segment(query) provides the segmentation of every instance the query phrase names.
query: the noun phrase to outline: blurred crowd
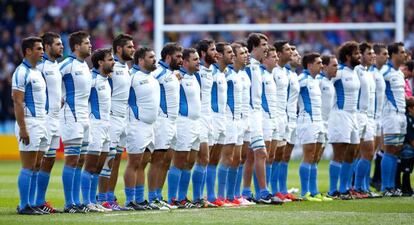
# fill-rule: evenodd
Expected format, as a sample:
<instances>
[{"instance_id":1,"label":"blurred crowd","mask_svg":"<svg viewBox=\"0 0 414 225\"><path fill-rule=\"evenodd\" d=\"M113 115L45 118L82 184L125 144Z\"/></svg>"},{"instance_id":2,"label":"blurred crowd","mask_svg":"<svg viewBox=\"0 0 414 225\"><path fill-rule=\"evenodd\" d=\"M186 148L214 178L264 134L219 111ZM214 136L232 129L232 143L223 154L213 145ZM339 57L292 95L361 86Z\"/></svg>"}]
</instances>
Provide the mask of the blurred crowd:
<instances>
[{"instance_id":1,"label":"blurred crowd","mask_svg":"<svg viewBox=\"0 0 414 225\"><path fill-rule=\"evenodd\" d=\"M11 76L16 66L21 62L20 43L21 39L30 35L38 35L46 31L53 31L61 34L65 47L65 55L69 54L68 41L68 34L79 29L88 31L91 35L92 44L94 49L110 46L114 36L122 32L130 33L134 38L136 45L153 46L154 16L154 0L148 0L1 0L0 5L0 72L0 133L13 133L14 122L11 98ZM228 23L298 23L321 22L391 22L395 20L394 9L395 5L394 0L261 0L165 0L165 24L205 24ZM323 53L332 53L339 44L348 40L379 42L387 43L393 41L394 35L394 30L380 30L376 31L336 31L314 32L265 32L271 40L282 39L289 40L301 52L314 50ZM166 33L165 41L179 41L184 47L188 47L202 38L212 38L218 41L234 41L246 36L248 32L207 32L203 33ZM405 1L405 45L409 49L414 48L414 1Z\"/></svg>"}]
</instances>

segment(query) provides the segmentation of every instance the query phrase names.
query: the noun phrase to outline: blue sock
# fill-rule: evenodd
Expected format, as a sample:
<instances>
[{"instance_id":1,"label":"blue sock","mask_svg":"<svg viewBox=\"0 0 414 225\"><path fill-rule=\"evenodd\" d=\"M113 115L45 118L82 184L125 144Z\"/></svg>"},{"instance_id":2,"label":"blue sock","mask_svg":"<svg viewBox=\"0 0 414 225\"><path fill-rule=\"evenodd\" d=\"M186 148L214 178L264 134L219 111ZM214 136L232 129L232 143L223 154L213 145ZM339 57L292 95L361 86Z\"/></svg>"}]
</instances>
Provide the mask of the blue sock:
<instances>
[{"instance_id":1,"label":"blue sock","mask_svg":"<svg viewBox=\"0 0 414 225\"><path fill-rule=\"evenodd\" d=\"M279 185L279 191L283 194L287 194L287 184L288 166L288 162L280 162L279 165L279 173L278 177Z\"/></svg>"},{"instance_id":2,"label":"blue sock","mask_svg":"<svg viewBox=\"0 0 414 225\"><path fill-rule=\"evenodd\" d=\"M263 188L265 189L260 189L260 197L263 198L267 197L270 193L267 188Z\"/></svg>"},{"instance_id":3,"label":"blue sock","mask_svg":"<svg viewBox=\"0 0 414 225\"><path fill-rule=\"evenodd\" d=\"M251 188L249 187L244 187L242 191L242 196L245 198L251 198L252 196Z\"/></svg>"},{"instance_id":4,"label":"blue sock","mask_svg":"<svg viewBox=\"0 0 414 225\"><path fill-rule=\"evenodd\" d=\"M42 205L46 202L45 197L46 193L50 178L50 173L43 171L39 171L37 181L37 190L36 201L35 205L38 206Z\"/></svg>"},{"instance_id":5,"label":"blue sock","mask_svg":"<svg viewBox=\"0 0 414 225\"><path fill-rule=\"evenodd\" d=\"M227 198L230 200L234 200L235 196L235 188L237 175L238 171L238 167L229 167L228 171L227 182Z\"/></svg>"},{"instance_id":6,"label":"blue sock","mask_svg":"<svg viewBox=\"0 0 414 225\"><path fill-rule=\"evenodd\" d=\"M138 204L143 202L144 200L144 185L138 185L136 186L135 187L135 202Z\"/></svg>"},{"instance_id":7,"label":"blue sock","mask_svg":"<svg viewBox=\"0 0 414 225\"><path fill-rule=\"evenodd\" d=\"M74 204L73 197L73 186L75 170L77 170L75 168L65 165L62 172L62 180L64 192L65 200L65 207L69 207Z\"/></svg>"},{"instance_id":8,"label":"blue sock","mask_svg":"<svg viewBox=\"0 0 414 225\"><path fill-rule=\"evenodd\" d=\"M313 196L319 193L317 181L317 169L318 171L317 165L318 164L315 163L311 164L310 172L309 189L312 196Z\"/></svg>"},{"instance_id":9,"label":"blue sock","mask_svg":"<svg viewBox=\"0 0 414 225\"><path fill-rule=\"evenodd\" d=\"M308 191L309 193L309 182L310 178L311 164L302 162L300 165L299 170L300 179L301 185L301 196L304 196Z\"/></svg>"},{"instance_id":10,"label":"blue sock","mask_svg":"<svg viewBox=\"0 0 414 225\"><path fill-rule=\"evenodd\" d=\"M114 192L109 191L108 193L107 191L107 201L110 202L115 202L115 197Z\"/></svg>"},{"instance_id":11,"label":"blue sock","mask_svg":"<svg viewBox=\"0 0 414 225\"><path fill-rule=\"evenodd\" d=\"M352 188L352 181L354 176L353 176L356 170L356 166L359 160L360 159L355 159L351 164L351 168L349 172L350 172L348 179L347 188L348 190Z\"/></svg>"},{"instance_id":12,"label":"blue sock","mask_svg":"<svg viewBox=\"0 0 414 225\"><path fill-rule=\"evenodd\" d=\"M227 178L229 167L225 165L221 164L220 165L218 169L218 198L225 199L225 192L226 188Z\"/></svg>"},{"instance_id":13,"label":"blue sock","mask_svg":"<svg viewBox=\"0 0 414 225\"><path fill-rule=\"evenodd\" d=\"M157 192L155 191L148 191L148 201L151 202L152 202L157 199Z\"/></svg>"},{"instance_id":14,"label":"blue sock","mask_svg":"<svg viewBox=\"0 0 414 225\"><path fill-rule=\"evenodd\" d=\"M89 172L85 170L84 169L81 175L81 187L83 199L83 204L87 205L87 204L91 203L90 198L91 186L92 178L92 174Z\"/></svg>"},{"instance_id":15,"label":"blue sock","mask_svg":"<svg viewBox=\"0 0 414 225\"><path fill-rule=\"evenodd\" d=\"M90 202L96 204L97 202L96 198L98 186L99 180L99 174L92 174L91 187L90 194L89 198L90 196Z\"/></svg>"},{"instance_id":16,"label":"blue sock","mask_svg":"<svg viewBox=\"0 0 414 225\"><path fill-rule=\"evenodd\" d=\"M181 201L186 199L187 197L188 190L191 176L191 170L182 170L182 174L179 182L178 195L178 200Z\"/></svg>"},{"instance_id":17,"label":"blue sock","mask_svg":"<svg viewBox=\"0 0 414 225\"><path fill-rule=\"evenodd\" d=\"M260 198L260 189L258 180L257 175L255 169L253 172L253 183L255 190L255 198L258 199Z\"/></svg>"},{"instance_id":18,"label":"blue sock","mask_svg":"<svg viewBox=\"0 0 414 225\"><path fill-rule=\"evenodd\" d=\"M243 175L244 165L240 165L238 169L236 180L235 189L235 193L233 194L237 197L241 197L241 184Z\"/></svg>"},{"instance_id":19,"label":"blue sock","mask_svg":"<svg viewBox=\"0 0 414 225\"><path fill-rule=\"evenodd\" d=\"M370 161L362 158L358 161L357 167L356 165L355 182L355 189L358 190L364 190L365 188L365 179L367 172L369 169Z\"/></svg>"},{"instance_id":20,"label":"blue sock","mask_svg":"<svg viewBox=\"0 0 414 225\"><path fill-rule=\"evenodd\" d=\"M108 201L107 198L107 192L103 193L98 193L98 202L101 203Z\"/></svg>"},{"instance_id":21,"label":"blue sock","mask_svg":"<svg viewBox=\"0 0 414 225\"><path fill-rule=\"evenodd\" d=\"M37 185L38 171L33 171L30 184L29 198L29 202L30 206L34 207L35 206L36 189Z\"/></svg>"},{"instance_id":22,"label":"blue sock","mask_svg":"<svg viewBox=\"0 0 414 225\"><path fill-rule=\"evenodd\" d=\"M125 199L126 204L130 204L129 203L134 201L135 193L135 188L131 188L125 187L124 190L126 197L126 201Z\"/></svg>"},{"instance_id":23,"label":"blue sock","mask_svg":"<svg viewBox=\"0 0 414 225\"><path fill-rule=\"evenodd\" d=\"M330 161L329 170L330 183L329 192L331 195L339 189L337 187L340 173L342 164L338 162L334 161Z\"/></svg>"},{"instance_id":24,"label":"blue sock","mask_svg":"<svg viewBox=\"0 0 414 225\"><path fill-rule=\"evenodd\" d=\"M394 156L392 154L386 153L384 151L383 157L381 163L381 191L385 191L385 188L390 188L391 171L393 170L393 160Z\"/></svg>"},{"instance_id":25,"label":"blue sock","mask_svg":"<svg viewBox=\"0 0 414 225\"><path fill-rule=\"evenodd\" d=\"M173 166L169 168L168 175L168 199L171 204L172 200L177 200L177 194L179 182L183 171Z\"/></svg>"},{"instance_id":26,"label":"blue sock","mask_svg":"<svg viewBox=\"0 0 414 225\"><path fill-rule=\"evenodd\" d=\"M265 167L266 171L265 170L266 174L266 178L265 176L266 180L266 187L267 187L269 186L271 174L272 164L268 163L270 164L266 163L266 169Z\"/></svg>"},{"instance_id":27,"label":"blue sock","mask_svg":"<svg viewBox=\"0 0 414 225\"><path fill-rule=\"evenodd\" d=\"M156 193L158 200L163 200L162 192L162 188L157 188L156 191Z\"/></svg>"},{"instance_id":28,"label":"blue sock","mask_svg":"<svg viewBox=\"0 0 414 225\"><path fill-rule=\"evenodd\" d=\"M206 168L206 167L199 164L196 164L193 170L192 178L193 192L193 201L198 200L202 198L202 186L204 175Z\"/></svg>"},{"instance_id":29,"label":"blue sock","mask_svg":"<svg viewBox=\"0 0 414 225\"><path fill-rule=\"evenodd\" d=\"M208 201L213 202L216 200L215 191L215 183L217 170L217 166L215 165L209 165L207 166L206 183L207 191Z\"/></svg>"},{"instance_id":30,"label":"blue sock","mask_svg":"<svg viewBox=\"0 0 414 225\"><path fill-rule=\"evenodd\" d=\"M344 193L348 191L348 188L347 188L349 180L349 177L351 173L350 171L352 167L351 163L343 162L341 167L340 176L340 182L339 191L342 193Z\"/></svg>"},{"instance_id":31,"label":"blue sock","mask_svg":"<svg viewBox=\"0 0 414 225\"><path fill-rule=\"evenodd\" d=\"M76 205L80 205L81 204L80 197L81 181L81 177L82 169L80 168L76 168L73 182L73 200Z\"/></svg>"},{"instance_id":32,"label":"blue sock","mask_svg":"<svg viewBox=\"0 0 414 225\"><path fill-rule=\"evenodd\" d=\"M18 186L20 198L19 208L22 209L28 205L29 203L29 199L30 185L33 171L28 169L22 168L18 177Z\"/></svg>"},{"instance_id":33,"label":"blue sock","mask_svg":"<svg viewBox=\"0 0 414 225\"><path fill-rule=\"evenodd\" d=\"M391 171L390 182L389 180L390 184L390 188L394 189L395 187L395 182L398 164L398 160L399 160L397 156L393 155L395 157L391 158L393 159L392 164L393 166Z\"/></svg>"},{"instance_id":34,"label":"blue sock","mask_svg":"<svg viewBox=\"0 0 414 225\"><path fill-rule=\"evenodd\" d=\"M207 175L207 165L206 168L203 174L202 184L201 185L201 189L200 194L201 192L201 197L203 198L206 185Z\"/></svg>"},{"instance_id":35,"label":"blue sock","mask_svg":"<svg viewBox=\"0 0 414 225\"><path fill-rule=\"evenodd\" d=\"M273 162L272 165L271 175L270 182L271 187L273 195L279 192L278 184L279 168L279 162Z\"/></svg>"},{"instance_id":36,"label":"blue sock","mask_svg":"<svg viewBox=\"0 0 414 225\"><path fill-rule=\"evenodd\" d=\"M364 180L364 185L363 190L365 191L369 191L370 187L370 181L371 177L370 179L371 167L371 161L369 161L368 168L365 175Z\"/></svg>"}]
</instances>

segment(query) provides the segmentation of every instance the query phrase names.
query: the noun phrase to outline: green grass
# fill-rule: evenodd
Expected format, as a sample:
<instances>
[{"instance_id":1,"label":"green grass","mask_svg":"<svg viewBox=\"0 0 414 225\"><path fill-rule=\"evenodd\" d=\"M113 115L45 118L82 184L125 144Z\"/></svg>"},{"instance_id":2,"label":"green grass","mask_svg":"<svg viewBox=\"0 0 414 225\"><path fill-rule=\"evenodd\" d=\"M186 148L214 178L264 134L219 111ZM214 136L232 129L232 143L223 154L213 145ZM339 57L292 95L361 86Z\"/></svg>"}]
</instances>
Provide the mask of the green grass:
<instances>
[{"instance_id":1,"label":"green grass","mask_svg":"<svg viewBox=\"0 0 414 225\"><path fill-rule=\"evenodd\" d=\"M317 203L307 202L298 202L288 203L281 206L268 206L260 205L252 207L209 209L177 210L169 212L154 211L150 212L118 212L103 214L88 214L84 215L74 214L62 214L43 216L21 216L16 214L15 208L18 203L17 176L20 166L20 162L1 161L0 166L0 224L28 224L32 225L39 224L74 224L78 225L89 224L215 224L343 224L414 224L414 198L390 198L347 201L338 201ZM63 190L61 180L62 162L57 162L53 171L47 195L47 199L60 209L63 205ZM319 188L324 193L328 188L328 161L322 161L319 167ZM288 183L289 187L300 187L298 173L298 160L290 163ZM116 193L120 202L124 202L123 183L122 177L123 171L121 171ZM121 166L122 170L125 166L124 161Z\"/></svg>"}]
</instances>

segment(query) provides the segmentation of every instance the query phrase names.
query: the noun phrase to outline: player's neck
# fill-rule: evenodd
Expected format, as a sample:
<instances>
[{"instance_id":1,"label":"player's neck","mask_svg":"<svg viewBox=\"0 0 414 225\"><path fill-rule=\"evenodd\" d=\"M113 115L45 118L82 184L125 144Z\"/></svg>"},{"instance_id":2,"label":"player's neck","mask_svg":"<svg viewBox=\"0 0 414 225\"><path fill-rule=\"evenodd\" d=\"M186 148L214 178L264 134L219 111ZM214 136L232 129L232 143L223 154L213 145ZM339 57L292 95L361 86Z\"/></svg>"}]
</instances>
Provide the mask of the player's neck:
<instances>
[{"instance_id":1,"label":"player's neck","mask_svg":"<svg viewBox=\"0 0 414 225\"><path fill-rule=\"evenodd\" d=\"M76 58L81 61L84 61L85 59L85 57L81 56L80 52L75 51L74 53L73 53Z\"/></svg>"},{"instance_id":2,"label":"player's neck","mask_svg":"<svg viewBox=\"0 0 414 225\"><path fill-rule=\"evenodd\" d=\"M394 69L397 70L400 68L401 65L402 64L396 61L398 60L392 59L389 61L391 62Z\"/></svg>"},{"instance_id":3,"label":"player's neck","mask_svg":"<svg viewBox=\"0 0 414 225\"><path fill-rule=\"evenodd\" d=\"M220 71L223 72L227 66L224 62L225 61L219 61L218 63Z\"/></svg>"},{"instance_id":4,"label":"player's neck","mask_svg":"<svg viewBox=\"0 0 414 225\"><path fill-rule=\"evenodd\" d=\"M32 58L25 58L26 61L30 64L32 68L36 68L37 62L37 60Z\"/></svg>"},{"instance_id":5,"label":"player's neck","mask_svg":"<svg viewBox=\"0 0 414 225\"><path fill-rule=\"evenodd\" d=\"M243 64L241 63L237 63L236 61L233 65L234 70L237 72L243 68Z\"/></svg>"},{"instance_id":6,"label":"player's neck","mask_svg":"<svg viewBox=\"0 0 414 225\"><path fill-rule=\"evenodd\" d=\"M117 53L115 56L116 56L116 60L121 63L124 64L126 63L126 60L123 59L120 54Z\"/></svg>"}]
</instances>

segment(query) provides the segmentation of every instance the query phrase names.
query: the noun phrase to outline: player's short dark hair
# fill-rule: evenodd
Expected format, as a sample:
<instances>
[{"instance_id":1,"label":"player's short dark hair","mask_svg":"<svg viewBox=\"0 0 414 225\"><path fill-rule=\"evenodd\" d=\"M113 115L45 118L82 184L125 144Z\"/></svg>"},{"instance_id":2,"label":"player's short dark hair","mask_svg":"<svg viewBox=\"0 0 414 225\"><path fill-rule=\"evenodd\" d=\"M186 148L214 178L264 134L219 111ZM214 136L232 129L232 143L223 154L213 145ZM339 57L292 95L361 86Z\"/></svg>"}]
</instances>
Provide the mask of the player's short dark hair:
<instances>
[{"instance_id":1,"label":"player's short dark hair","mask_svg":"<svg viewBox=\"0 0 414 225\"><path fill-rule=\"evenodd\" d=\"M414 60L410 60L406 62L405 65L410 72L412 72L414 69Z\"/></svg>"},{"instance_id":2,"label":"player's short dark hair","mask_svg":"<svg viewBox=\"0 0 414 225\"><path fill-rule=\"evenodd\" d=\"M242 40L238 40L238 41L233 42L239 44L243 47L246 47L247 49L247 45L246 41Z\"/></svg>"},{"instance_id":3,"label":"player's short dark hair","mask_svg":"<svg viewBox=\"0 0 414 225\"><path fill-rule=\"evenodd\" d=\"M217 52L221 53L222 55L224 52L225 45L226 46L230 45L230 43L224 42L219 42L217 43L216 44L216 48Z\"/></svg>"},{"instance_id":4,"label":"player's short dark hair","mask_svg":"<svg viewBox=\"0 0 414 225\"><path fill-rule=\"evenodd\" d=\"M378 54L376 55L380 54L381 50L383 49L387 49L386 45L381 43L375 43L373 46L373 47L375 54Z\"/></svg>"},{"instance_id":5,"label":"player's short dark hair","mask_svg":"<svg viewBox=\"0 0 414 225\"><path fill-rule=\"evenodd\" d=\"M367 42L363 42L359 44L359 49L362 55L363 54L364 54L366 50L370 50L372 49L372 45Z\"/></svg>"},{"instance_id":6,"label":"player's short dark hair","mask_svg":"<svg viewBox=\"0 0 414 225\"><path fill-rule=\"evenodd\" d=\"M52 45L55 39L59 39L61 38L59 34L52 32L45 32L41 37L43 45L45 46L46 45Z\"/></svg>"},{"instance_id":7,"label":"player's short dark hair","mask_svg":"<svg viewBox=\"0 0 414 225\"><path fill-rule=\"evenodd\" d=\"M275 48L277 52L282 52L283 50L283 46L289 43L287 40L278 40L274 42L273 45Z\"/></svg>"},{"instance_id":8,"label":"player's short dark hair","mask_svg":"<svg viewBox=\"0 0 414 225\"><path fill-rule=\"evenodd\" d=\"M331 60L337 58L333 55L323 55L321 56L322 62L322 64L325 66L329 65L331 61Z\"/></svg>"},{"instance_id":9,"label":"player's short dark hair","mask_svg":"<svg viewBox=\"0 0 414 225\"><path fill-rule=\"evenodd\" d=\"M401 42L396 42L392 43L387 47L389 56L391 58L393 54L398 54L399 52L399 47L404 47L404 44Z\"/></svg>"},{"instance_id":10,"label":"player's short dark hair","mask_svg":"<svg viewBox=\"0 0 414 225\"><path fill-rule=\"evenodd\" d=\"M153 51L153 49L148 47L141 47L134 52L133 60L134 64L138 64L139 63L139 59L144 59L147 52Z\"/></svg>"},{"instance_id":11,"label":"player's short dark hair","mask_svg":"<svg viewBox=\"0 0 414 225\"><path fill-rule=\"evenodd\" d=\"M210 45L215 43L214 40L208 39L204 39L202 40L201 40L197 43L196 48L197 51L200 57L201 57L202 54L200 53L204 52L207 53L208 49L210 46Z\"/></svg>"},{"instance_id":12,"label":"player's short dark hair","mask_svg":"<svg viewBox=\"0 0 414 225\"><path fill-rule=\"evenodd\" d=\"M197 50L193 48L185 48L183 51L183 60L189 60L191 54L193 54L197 53Z\"/></svg>"},{"instance_id":13,"label":"player's short dark hair","mask_svg":"<svg viewBox=\"0 0 414 225\"><path fill-rule=\"evenodd\" d=\"M172 56L177 52L181 52L183 49L178 43L174 42L170 42L165 45L164 46L161 52L161 59L164 61L168 55L171 56Z\"/></svg>"},{"instance_id":14,"label":"player's short dark hair","mask_svg":"<svg viewBox=\"0 0 414 225\"><path fill-rule=\"evenodd\" d=\"M268 48L267 52L268 51L269 52L273 51L277 52L275 47L271 45L269 45Z\"/></svg>"},{"instance_id":15,"label":"player's short dark hair","mask_svg":"<svg viewBox=\"0 0 414 225\"><path fill-rule=\"evenodd\" d=\"M236 42L235 42L231 44L231 47L235 55L237 55L238 49L242 48L244 47L240 44Z\"/></svg>"},{"instance_id":16,"label":"player's short dark hair","mask_svg":"<svg viewBox=\"0 0 414 225\"><path fill-rule=\"evenodd\" d=\"M314 52L309 53L305 54L302 60L302 65L304 69L307 69L307 65L310 63L314 63L315 59L321 56L319 55L321 54Z\"/></svg>"},{"instance_id":17,"label":"player's short dark hair","mask_svg":"<svg viewBox=\"0 0 414 225\"><path fill-rule=\"evenodd\" d=\"M264 34L260 33L250 33L247 39L247 47L249 52L251 52L253 49L254 48L259 46L262 39L267 41L268 39Z\"/></svg>"},{"instance_id":18,"label":"player's short dark hair","mask_svg":"<svg viewBox=\"0 0 414 225\"><path fill-rule=\"evenodd\" d=\"M338 58L341 63L345 63L347 59L346 60L346 56L352 56L353 52L359 50L358 43L354 41L348 41L341 45L338 52Z\"/></svg>"},{"instance_id":19,"label":"player's short dark hair","mask_svg":"<svg viewBox=\"0 0 414 225\"><path fill-rule=\"evenodd\" d=\"M26 49L33 49L34 45L38 42L42 43L42 39L41 38L32 36L33 37L28 37L23 39L21 43L21 49L24 57L26 54Z\"/></svg>"},{"instance_id":20,"label":"player's short dark hair","mask_svg":"<svg viewBox=\"0 0 414 225\"><path fill-rule=\"evenodd\" d=\"M94 68L98 69L99 67L99 61L103 61L107 55L113 54L112 53L112 49L110 48L101 48L96 50L92 53L91 60Z\"/></svg>"},{"instance_id":21,"label":"player's short dark hair","mask_svg":"<svg viewBox=\"0 0 414 225\"><path fill-rule=\"evenodd\" d=\"M116 53L117 49L117 47L124 47L127 43L129 41L133 41L133 37L131 35L127 34L118 34L120 35L116 36L114 40L113 39L112 48L114 53Z\"/></svg>"},{"instance_id":22,"label":"player's short dark hair","mask_svg":"<svg viewBox=\"0 0 414 225\"><path fill-rule=\"evenodd\" d=\"M70 48L72 52L75 50L75 45L81 45L83 40L86 38L89 38L90 36L87 32L83 31L76 31L78 32L74 32L69 35L69 42Z\"/></svg>"}]
</instances>

